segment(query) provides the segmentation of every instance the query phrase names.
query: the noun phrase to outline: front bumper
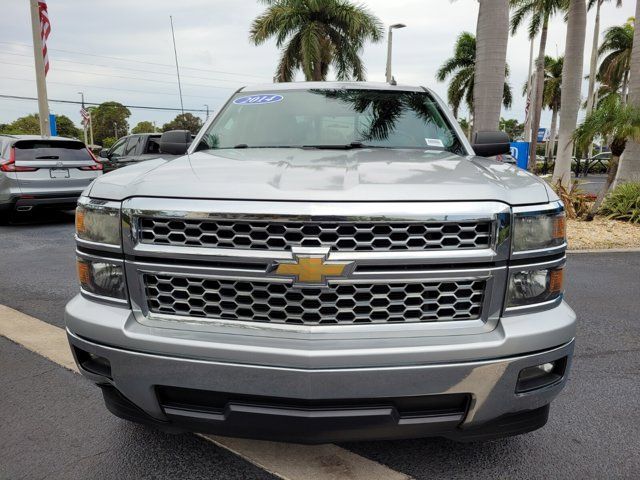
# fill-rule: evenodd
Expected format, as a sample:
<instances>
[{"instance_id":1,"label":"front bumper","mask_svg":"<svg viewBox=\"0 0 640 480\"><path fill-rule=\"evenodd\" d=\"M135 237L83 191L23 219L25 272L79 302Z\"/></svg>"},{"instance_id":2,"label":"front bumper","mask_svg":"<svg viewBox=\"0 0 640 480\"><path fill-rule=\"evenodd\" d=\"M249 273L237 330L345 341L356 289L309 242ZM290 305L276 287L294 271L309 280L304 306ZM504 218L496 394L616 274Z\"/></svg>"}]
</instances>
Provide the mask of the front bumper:
<instances>
[{"instance_id":1,"label":"front bumper","mask_svg":"<svg viewBox=\"0 0 640 480\"><path fill-rule=\"evenodd\" d=\"M440 344L423 353L421 362L410 349L390 357L381 354L378 365L362 366L349 363L327 367L323 357L314 359L311 348L297 352L298 366L292 364L292 350L285 348L288 362L262 362L263 353L247 349L246 345L239 349L244 361L212 347L206 356L201 349L191 349L185 335L174 331L172 354L158 343L151 352L145 338L162 334L167 341L167 330L141 327L135 332L121 323L120 333L129 331L128 340L116 337L114 331L101 337L96 323L107 324L114 318L96 318L96 314L127 310L122 308L101 306L79 297L67 306L68 337L82 373L102 386L109 409L121 417L153 424L168 430L190 430L234 436L309 443L430 436L441 436L462 440L484 439L534 430L546 422L548 405L564 386L571 361L575 316L566 305L526 318L528 328L538 320L538 329L548 322L556 324L557 342L541 349L534 334L519 336L510 323L523 327L523 318L502 319L500 330L504 341L468 348L478 359L446 360L448 351L456 353L455 339L449 349ZM564 358L568 359L563 376L553 384L527 393L516 394L516 382L521 369ZM87 369L81 358L88 353L108 360L109 369ZM334 358L346 358L336 345ZM87 303L96 307L90 311L86 310ZM87 337L100 338L100 343ZM81 310L86 318L78 318ZM515 349L521 353L507 353Z\"/></svg>"}]
</instances>

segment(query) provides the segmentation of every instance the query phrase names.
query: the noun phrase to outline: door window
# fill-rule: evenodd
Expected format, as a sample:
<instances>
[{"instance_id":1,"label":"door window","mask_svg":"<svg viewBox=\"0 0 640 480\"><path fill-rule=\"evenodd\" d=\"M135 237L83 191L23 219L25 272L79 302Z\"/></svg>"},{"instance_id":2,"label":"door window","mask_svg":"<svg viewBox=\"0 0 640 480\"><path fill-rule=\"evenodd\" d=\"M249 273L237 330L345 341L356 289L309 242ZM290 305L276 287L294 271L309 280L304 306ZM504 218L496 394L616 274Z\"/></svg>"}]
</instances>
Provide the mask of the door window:
<instances>
[{"instance_id":1,"label":"door window","mask_svg":"<svg viewBox=\"0 0 640 480\"><path fill-rule=\"evenodd\" d=\"M124 149L127 143L128 138L124 138L119 140L111 149L109 153L110 158L111 157L119 157L123 155Z\"/></svg>"}]
</instances>

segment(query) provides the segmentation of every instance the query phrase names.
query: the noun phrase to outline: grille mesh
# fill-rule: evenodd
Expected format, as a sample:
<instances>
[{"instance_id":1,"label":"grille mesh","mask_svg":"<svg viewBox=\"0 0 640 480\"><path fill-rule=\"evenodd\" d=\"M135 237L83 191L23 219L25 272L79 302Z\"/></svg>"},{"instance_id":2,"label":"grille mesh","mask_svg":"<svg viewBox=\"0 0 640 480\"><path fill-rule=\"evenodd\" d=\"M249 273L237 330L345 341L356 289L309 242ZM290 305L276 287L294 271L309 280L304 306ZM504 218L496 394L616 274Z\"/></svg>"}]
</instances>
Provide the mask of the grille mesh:
<instances>
[{"instance_id":1,"label":"grille mesh","mask_svg":"<svg viewBox=\"0 0 640 480\"><path fill-rule=\"evenodd\" d=\"M443 281L424 283L358 284L334 284L318 287L307 287L281 283L211 279L160 274L143 274L149 311L156 313L206 318L219 318L231 320L312 325L327 324L361 324L399 322L425 322L451 320L472 320L480 316L485 287L485 280L465 281Z\"/></svg>"},{"instance_id":2,"label":"grille mesh","mask_svg":"<svg viewBox=\"0 0 640 480\"><path fill-rule=\"evenodd\" d=\"M408 222L280 222L228 220L164 219L144 217L139 219L139 241L146 244L224 248L288 251L293 247L328 247L334 251L380 251L401 250L418 251L432 249L473 249L490 247L491 223L474 221L453 223L445 222L414 223Z\"/></svg>"}]
</instances>

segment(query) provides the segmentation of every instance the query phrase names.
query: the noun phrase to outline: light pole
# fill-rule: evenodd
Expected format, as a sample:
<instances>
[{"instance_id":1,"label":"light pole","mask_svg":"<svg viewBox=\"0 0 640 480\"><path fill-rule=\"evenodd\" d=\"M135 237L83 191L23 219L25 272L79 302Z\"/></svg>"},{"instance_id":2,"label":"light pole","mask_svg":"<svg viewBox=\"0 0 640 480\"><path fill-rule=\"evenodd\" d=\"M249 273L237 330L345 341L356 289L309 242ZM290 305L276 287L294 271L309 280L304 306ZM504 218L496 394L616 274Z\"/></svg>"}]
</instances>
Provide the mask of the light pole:
<instances>
[{"instance_id":1,"label":"light pole","mask_svg":"<svg viewBox=\"0 0 640 480\"><path fill-rule=\"evenodd\" d=\"M388 33L388 40L386 72L386 82L391 83L393 78L392 75L391 63L392 59L392 29L398 29L406 27L406 25L401 23L397 23L389 26Z\"/></svg>"},{"instance_id":2,"label":"light pole","mask_svg":"<svg viewBox=\"0 0 640 480\"><path fill-rule=\"evenodd\" d=\"M209 105L207 104L202 105L206 107L206 120L204 121L208 120L209 114Z\"/></svg>"}]
</instances>

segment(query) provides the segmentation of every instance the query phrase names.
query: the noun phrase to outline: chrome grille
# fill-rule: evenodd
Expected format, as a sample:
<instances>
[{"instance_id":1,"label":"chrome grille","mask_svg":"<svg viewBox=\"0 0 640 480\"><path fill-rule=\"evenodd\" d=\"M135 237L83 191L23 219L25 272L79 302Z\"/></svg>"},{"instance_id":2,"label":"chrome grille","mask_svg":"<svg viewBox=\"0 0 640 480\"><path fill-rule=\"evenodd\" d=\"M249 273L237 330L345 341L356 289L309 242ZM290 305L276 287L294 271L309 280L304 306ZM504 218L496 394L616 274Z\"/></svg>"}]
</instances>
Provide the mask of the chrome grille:
<instances>
[{"instance_id":1,"label":"chrome grille","mask_svg":"<svg viewBox=\"0 0 640 480\"><path fill-rule=\"evenodd\" d=\"M148 307L152 313L195 317L260 322L312 325L331 324L363 324L397 322L423 322L473 320L480 317L486 282L482 280L437 281L414 283L374 283L330 284L326 286L300 286L284 283L214 279L186 276L147 273L143 275Z\"/></svg>"},{"instance_id":2,"label":"chrome grille","mask_svg":"<svg viewBox=\"0 0 640 480\"><path fill-rule=\"evenodd\" d=\"M395 250L418 251L433 249L472 249L489 248L491 240L491 223L487 221L443 222L311 222L240 220L218 220L176 219L143 217L139 219L139 241L144 244L286 251L290 251L294 247L328 247L333 251L391 251Z\"/></svg>"}]
</instances>

